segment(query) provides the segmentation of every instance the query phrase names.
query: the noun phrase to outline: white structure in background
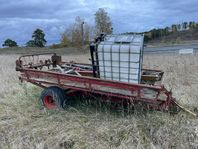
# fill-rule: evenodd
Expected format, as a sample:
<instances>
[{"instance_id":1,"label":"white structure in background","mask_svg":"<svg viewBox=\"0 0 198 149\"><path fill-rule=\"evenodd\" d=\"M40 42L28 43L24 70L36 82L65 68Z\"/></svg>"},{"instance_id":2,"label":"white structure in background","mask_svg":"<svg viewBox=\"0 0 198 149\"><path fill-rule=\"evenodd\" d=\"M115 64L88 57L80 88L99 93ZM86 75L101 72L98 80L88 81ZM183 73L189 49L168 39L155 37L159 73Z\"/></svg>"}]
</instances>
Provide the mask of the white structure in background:
<instances>
[{"instance_id":1,"label":"white structure in background","mask_svg":"<svg viewBox=\"0 0 198 149\"><path fill-rule=\"evenodd\" d=\"M181 49L179 50L179 54L193 54L194 51L193 48L189 48L187 49Z\"/></svg>"},{"instance_id":2,"label":"white structure in background","mask_svg":"<svg viewBox=\"0 0 198 149\"><path fill-rule=\"evenodd\" d=\"M98 56L99 66L100 78L111 80L126 82L135 83L140 83L143 55L143 43L144 35L128 34L130 35L107 35L104 40L98 46Z\"/></svg>"}]
</instances>

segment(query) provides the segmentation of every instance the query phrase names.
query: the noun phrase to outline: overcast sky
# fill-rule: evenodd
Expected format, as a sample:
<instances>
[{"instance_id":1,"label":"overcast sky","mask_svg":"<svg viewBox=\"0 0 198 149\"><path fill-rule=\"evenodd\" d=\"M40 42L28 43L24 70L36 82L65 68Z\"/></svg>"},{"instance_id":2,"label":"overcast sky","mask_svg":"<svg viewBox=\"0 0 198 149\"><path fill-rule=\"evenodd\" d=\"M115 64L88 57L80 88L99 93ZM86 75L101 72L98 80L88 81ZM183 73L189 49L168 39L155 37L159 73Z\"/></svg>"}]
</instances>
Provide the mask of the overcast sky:
<instances>
[{"instance_id":1,"label":"overcast sky","mask_svg":"<svg viewBox=\"0 0 198 149\"><path fill-rule=\"evenodd\" d=\"M85 21L94 26L94 13L100 8L104 8L108 13L111 18L113 23L114 33L129 32L137 32L149 30L155 27L155 28L168 26L174 23L180 23L186 21L198 21L198 0L0 0L0 46L6 38L10 38L16 41L20 44L24 44L31 39L32 32L37 28L40 28L44 30L48 43L53 43L58 42L60 37L60 33L64 31L67 26L74 22L75 16L80 16L85 19Z\"/></svg>"}]
</instances>

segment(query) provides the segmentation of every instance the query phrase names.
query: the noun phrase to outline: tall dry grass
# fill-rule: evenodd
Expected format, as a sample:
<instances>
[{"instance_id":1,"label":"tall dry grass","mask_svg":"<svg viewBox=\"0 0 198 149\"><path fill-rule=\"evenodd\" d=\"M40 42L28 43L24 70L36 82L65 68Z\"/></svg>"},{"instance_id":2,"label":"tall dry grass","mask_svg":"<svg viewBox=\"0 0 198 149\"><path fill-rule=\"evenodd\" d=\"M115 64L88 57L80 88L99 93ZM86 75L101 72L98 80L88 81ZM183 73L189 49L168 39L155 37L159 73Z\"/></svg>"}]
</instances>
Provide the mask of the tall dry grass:
<instances>
[{"instance_id":1,"label":"tall dry grass","mask_svg":"<svg viewBox=\"0 0 198 149\"><path fill-rule=\"evenodd\" d=\"M157 54L155 55L146 55L144 59L144 67L154 69L160 69L164 71L165 72L163 82L164 86L170 90L172 89L173 94L179 102L185 105L190 106L198 107L198 55L176 55L178 54L170 55L164 55Z\"/></svg>"},{"instance_id":2,"label":"tall dry grass","mask_svg":"<svg viewBox=\"0 0 198 149\"><path fill-rule=\"evenodd\" d=\"M18 83L17 74L14 68L14 63L16 60L17 56L13 55L14 56L0 56L0 97L2 97L6 94L9 93L13 94L11 93L15 92L18 87L17 86Z\"/></svg>"},{"instance_id":3,"label":"tall dry grass","mask_svg":"<svg viewBox=\"0 0 198 149\"><path fill-rule=\"evenodd\" d=\"M151 148L155 149L168 148L198 148L198 120L183 112L176 115L170 115L169 113L155 112L138 113L138 111L132 114L128 114L121 112L115 112L98 104L98 105L93 106L85 102L79 103L73 107L69 107L64 111L47 111L39 104L38 100L41 89L37 88L30 84L20 84L17 78L17 74L14 69L14 63L17 56L15 55L0 55L0 62L1 66L0 73L0 85L1 83L0 92L0 148L4 149L9 148L37 148L41 149L48 148L97 148L101 149L112 148ZM144 61L144 65L150 68L164 69L165 73L164 83L166 87L173 89L174 96L181 102L193 107L198 105L197 98L198 93L197 92L198 84L197 80L198 66L197 62L198 56L191 55L187 56L146 55ZM75 61L87 61L88 54L74 57ZM73 56L67 55L64 59L72 60Z\"/></svg>"}]
</instances>

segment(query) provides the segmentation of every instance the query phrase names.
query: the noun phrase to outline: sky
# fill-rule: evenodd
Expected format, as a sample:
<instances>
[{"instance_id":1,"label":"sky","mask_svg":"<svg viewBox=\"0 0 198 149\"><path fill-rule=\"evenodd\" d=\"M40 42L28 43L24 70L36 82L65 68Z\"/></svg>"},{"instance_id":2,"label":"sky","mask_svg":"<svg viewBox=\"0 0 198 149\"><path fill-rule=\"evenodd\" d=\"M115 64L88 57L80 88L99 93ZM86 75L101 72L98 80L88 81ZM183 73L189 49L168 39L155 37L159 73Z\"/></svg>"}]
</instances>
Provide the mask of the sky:
<instances>
[{"instance_id":1,"label":"sky","mask_svg":"<svg viewBox=\"0 0 198 149\"><path fill-rule=\"evenodd\" d=\"M100 8L104 8L108 13L113 23L114 33L131 32L138 32L147 31L153 28L158 28L168 26L179 23L187 21L194 21L198 22L198 0L0 0L0 47L7 37L14 40L20 45L25 45L25 43L31 39L31 36L34 30L37 28L44 30L48 44L58 43L60 39L60 35L68 26L72 24L77 16L83 17L85 21L92 26L94 26L94 15L96 11Z\"/></svg>"}]
</instances>

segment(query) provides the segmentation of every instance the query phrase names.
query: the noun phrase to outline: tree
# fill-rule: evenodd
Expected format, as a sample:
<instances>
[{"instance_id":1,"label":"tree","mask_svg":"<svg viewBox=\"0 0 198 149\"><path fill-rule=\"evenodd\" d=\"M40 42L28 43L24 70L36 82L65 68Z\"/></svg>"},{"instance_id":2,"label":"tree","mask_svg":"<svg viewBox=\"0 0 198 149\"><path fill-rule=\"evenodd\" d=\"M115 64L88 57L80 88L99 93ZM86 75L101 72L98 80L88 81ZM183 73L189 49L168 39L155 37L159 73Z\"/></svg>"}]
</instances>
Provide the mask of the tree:
<instances>
[{"instance_id":1,"label":"tree","mask_svg":"<svg viewBox=\"0 0 198 149\"><path fill-rule=\"evenodd\" d=\"M68 42L68 41L74 46L82 46L82 45L87 43L89 42L90 34L90 28L88 24L84 21L84 19L78 16L77 16L75 20L74 24L70 25L61 36L61 43Z\"/></svg>"},{"instance_id":2,"label":"tree","mask_svg":"<svg viewBox=\"0 0 198 149\"><path fill-rule=\"evenodd\" d=\"M165 29L158 29L159 31L159 37L163 37L165 34Z\"/></svg>"},{"instance_id":3,"label":"tree","mask_svg":"<svg viewBox=\"0 0 198 149\"><path fill-rule=\"evenodd\" d=\"M26 44L27 46L34 47L44 47L47 41L46 41L44 37L45 37L45 36L44 32L40 29L36 29L33 33L32 38L33 40L28 41Z\"/></svg>"},{"instance_id":4,"label":"tree","mask_svg":"<svg viewBox=\"0 0 198 149\"><path fill-rule=\"evenodd\" d=\"M153 39L155 39L159 37L159 30L154 28L154 29L151 30L152 38Z\"/></svg>"},{"instance_id":5,"label":"tree","mask_svg":"<svg viewBox=\"0 0 198 149\"><path fill-rule=\"evenodd\" d=\"M189 21L189 29L193 30L194 29L196 25L195 26L196 23L191 21L190 23Z\"/></svg>"},{"instance_id":6,"label":"tree","mask_svg":"<svg viewBox=\"0 0 198 149\"><path fill-rule=\"evenodd\" d=\"M192 24L192 28L195 29L196 27L196 22L193 21Z\"/></svg>"},{"instance_id":7,"label":"tree","mask_svg":"<svg viewBox=\"0 0 198 149\"><path fill-rule=\"evenodd\" d=\"M35 43L34 40L29 40L26 44L27 47L35 47Z\"/></svg>"},{"instance_id":8,"label":"tree","mask_svg":"<svg viewBox=\"0 0 198 149\"><path fill-rule=\"evenodd\" d=\"M172 28L172 32L177 32L177 25L174 24L170 27Z\"/></svg>"},{"instance_id":9,"label":"tree","mask_svg":"<svg viewBox=\"0 0 198 149\"><path fill-rule=\"evenodd\" d=\"M186 22L182 23L182 26L184 30L186 30L188 26L188 24L189 23Z\"/></svg>"},{"instance_id":10,"label":"tree","mask_svg":"<svg viewBox=\"0 0 198 149\"><path fill-rule=\"evenodd\" d=\"M46 41L44 37L45 37L45 36L44 32L40 29L36 29L33 33L32 37L35 43L36 47L44 47L47 41Z\"/></svg>"},{"instance_id":11,"label":"tree","mask_svg":"<svg viewBox=\"0 0 198 149\"><path fill-rule=\"evenodd\" d=\"M80 17L78 15L75 20L75 22L73 26L72 33L72 41L73 45L77 45L78 46L83 44L84 40L84 27L83 29L85 22L83 21L85 20Z\"/></svg>"},{"instance_id":12,"label":"tree","mask_svg":"<svg viewBox=\"0 0 198 149\"><path fill-rule=\"evenodd\" d=\"M181 29L181 24L177 24L177 31L180 31Z\"/></svg>"},{"instance_id":13,"label":"tree","mask_svg":"<svg viewBox=\"0 0 198 149\"><path fill-rule=\"evenodd\" d=\"M71 43L68 37L66 32L65 31L62 35L61 33L61 43L60 43L62 47L66 47L70 45Z\"/></svg>"},{"instance_id":14,"label":"tree","mask_svg":"<svg viewBox=\"0 0 198 149\"><path fill-rule=\"evenodd\" d=\"M195 28L197 32L198 30L198 23L195 23Z\"/></svg>"},{"instance_id":15,"label":"tree","mask_svg":"<svg viewBox=\"0 0 198 149\"><path fill-rule=\"evenodd\" d=\"M95 20L96 30L96 34L98 35L103 32L108 34L112 34L113 30L112 26L112 22L109 16L108 17L108 13L102 8L98 8L100 9L95 13Z\"/></svg>"},{"instance_id":16,"label":"tree","mask_svg":"<svg viewBox=\"0 0 198 149\"><path fill-rule=\"evenodd\" d=\"M165 29L165 35L168 35L170 30L169 26L168 28L167 26Z\"/></svg>"},{"instance_id":17,"label":"tree","mask_svg":"<svg viewBox=\"0 0 198 149\"><path fill-rule=\"evenodd\" d=\"M6 39L3 44L2 46L5 47L3 46L12 47L17 47L18 46L16 42L10 39Z\"/></svg>"}]
</instances>

